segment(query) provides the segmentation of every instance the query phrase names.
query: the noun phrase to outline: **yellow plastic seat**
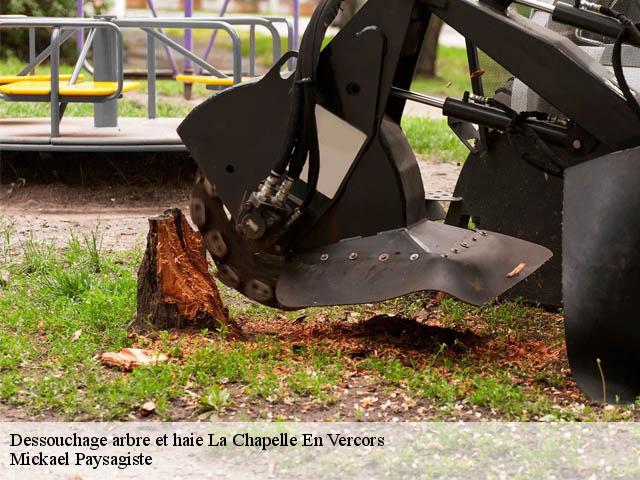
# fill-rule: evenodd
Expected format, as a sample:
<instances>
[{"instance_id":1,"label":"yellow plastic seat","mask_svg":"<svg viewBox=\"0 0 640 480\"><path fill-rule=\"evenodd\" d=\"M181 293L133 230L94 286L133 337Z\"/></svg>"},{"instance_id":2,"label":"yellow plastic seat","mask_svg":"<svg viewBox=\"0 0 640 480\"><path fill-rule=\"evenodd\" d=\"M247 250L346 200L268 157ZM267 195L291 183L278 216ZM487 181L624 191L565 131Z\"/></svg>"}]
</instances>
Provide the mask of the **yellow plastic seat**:
<instances>
[{"instance_id":1,"label":"yellow plastic seat","mask_svg":"<svg viewBox=\"0 0 640 480\"><path fill-rule=\"evenodd\" d=\"M117 91L118 84L115 82L93 81L95 82L83 82L72 85L64 85L60 87L60 94L66 96L107 96L111 95ZM136 90L140 87L140 83L136 82L125 81L123 84L122 93L124 93Z\"/></svg>"},{"instance_id":2,"label":"yellow plastic seat","mask_svg":"<svg viewBox=\"0 0 640 480\"><path fill-rule=\"evenodd\" d=\"M4 85L24 81L43 81L50 82L52 76L48 75L29 75L25 76L15 75L5 75L0 77L0 85ZM67 81L71 78L71 74L64 74L59 76L61 82ZM78 78L78 81L84 81L84 77L81 73Z\"/></svg>"},{"instance_id":3,"label":"yellow plastic seat","mask_svg":"<svg viewBox=\"0 0 640 480\"><path fill-rule=\"evenodd\" d=\"M94 97L107 96L111 95L117 91L117 82L96 82L89 81L77 83L73 85L61 84L59 88L59 93L61 96ZM0 86L0 92L12 96L48 96L51 92L51 86L49 81L21 81ZM140 84L137 82L124 82L122 92L128 92L139 88Z\"/></svg>"},{"instance_id":4,"label":"yellow plastic seat","mask_svg":"<svg viewBox=\"0 0 640 480\"><path fill-rule=\"evenodd\" d=\"M176 81L189 84L194 84L194 83L207 85L212 86L233 86L234 82L233 78L220 78L212 76L185 75L184 75L176 75Z\"/></svg>"}]
</instances>

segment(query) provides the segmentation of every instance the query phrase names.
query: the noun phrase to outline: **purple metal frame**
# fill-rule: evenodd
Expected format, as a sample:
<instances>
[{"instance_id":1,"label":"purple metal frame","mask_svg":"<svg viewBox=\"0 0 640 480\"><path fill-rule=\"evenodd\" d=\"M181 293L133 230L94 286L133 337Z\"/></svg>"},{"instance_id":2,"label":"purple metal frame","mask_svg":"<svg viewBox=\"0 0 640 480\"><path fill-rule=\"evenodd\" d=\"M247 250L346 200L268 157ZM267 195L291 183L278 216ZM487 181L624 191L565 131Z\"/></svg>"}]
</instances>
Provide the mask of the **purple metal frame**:
<instances>
[{"instance_id":1,"label":"purple metal frame","mask_svg":"<svg viewBox=\"0 0 640 480\"><path fill-rule=\"evenodd\" d=\"M299 46L300 26L300 0L293 0L293 45L296 50ZM191 29L186 29L184 35L184 42L186 50L193 51L193 33ZM192 17L194 12L193 3L194 0L184 0L184 16L188 18ZM206 61L212 50L217 36L217 29L212 34L203 57ZM173 73L177 74L178 68L172 53L166 45L165 47ZM77 0L76 13L79 18L84 17L84 0ZM84 42L84 31L80 30L77 34L77 43L78 51L82 49ZM152 0L146 0L149 9L154 17L158 18L158 13ZM225 15L231 0L225 0L219 14L220 18ZM192 63L189 59L185 58L184 63L184 71L190 71L192 67Z\"/></svg>"},{"instance_id":2,"label":"purple metal frame","mask_svg":"<svg viewBox=\"0 0 640 480\"><path fill-rule=\"evenodd\" d=\"M184 34L184 46L189 52L193 52L193 31L190 29L185 29ZM184 4L184 18L191 18L193 15L193 0L183 0ZM185 57L183 69L184 73L190 73L192 68L192 64L191 60Z\"/></svg>"},{"instance_id":3,"label":"purple metal frame","mask_svg":"<svg viewBox=\"0 0 640 480\"><path fill-rule=\"evenodd\" d=\"M293 25L293 45L294 49L298 49L299 45L300 27L300 0L294 0L293 5L293 18L294 16Z\"/></svg>"},{"instance_id":4,"label":"purple metal frame","mask_svg":"<svg viewBox=\"0 0 640 480\"><path fill-rule=\"evenodd\" d=\"M84 43L84 29L79 29L77 36L77 47L78 51L82 50ZM77 0L76 13L78 18L84 18L84 0Z\"/></svg>"}]
</instances>

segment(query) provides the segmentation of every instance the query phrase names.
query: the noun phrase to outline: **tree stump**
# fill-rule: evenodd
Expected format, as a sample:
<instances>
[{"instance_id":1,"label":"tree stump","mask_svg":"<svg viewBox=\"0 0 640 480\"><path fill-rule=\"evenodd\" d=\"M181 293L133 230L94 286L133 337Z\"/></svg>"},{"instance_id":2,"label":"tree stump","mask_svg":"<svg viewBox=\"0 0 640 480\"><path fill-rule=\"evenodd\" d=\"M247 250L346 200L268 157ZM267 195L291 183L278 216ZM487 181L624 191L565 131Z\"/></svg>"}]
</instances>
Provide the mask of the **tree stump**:
<instances>
[{"instance_id":1,"label":"tree stump","mask_svg":"<svg viewBox=\"0 0 640 480\"><path fill-rule=\"evenodd\" d=\"M208 269L208 264L204 253L201 236L193 230L180 209L167 210L164 214L149 219L150 230L147 239L147 248L138 273L137 302L137 314L134 328L138 331L145 331L152 327L160 330L189 328L210 329L225 328L230 334L241 335L238 325L229 319L228 311L223 305L215 282Z\"/></svg>"}]
</instances>

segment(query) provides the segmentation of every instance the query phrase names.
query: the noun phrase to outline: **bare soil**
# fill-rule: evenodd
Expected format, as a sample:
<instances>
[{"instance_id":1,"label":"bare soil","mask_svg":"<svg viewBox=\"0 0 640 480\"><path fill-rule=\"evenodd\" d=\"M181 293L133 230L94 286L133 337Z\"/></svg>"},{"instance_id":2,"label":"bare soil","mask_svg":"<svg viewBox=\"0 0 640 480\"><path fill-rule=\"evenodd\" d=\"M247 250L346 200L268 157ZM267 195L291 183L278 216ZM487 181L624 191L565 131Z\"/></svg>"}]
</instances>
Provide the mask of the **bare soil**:
<instances>
[{"instance_id":1,"label":"bare soil","mask_svg":"<svg viewBox=\"0 0 640 480\"><path fill-rule=\"evenodd\" d=\"M77 154L49 155L6 153L0 153L0 222L13 225L17 237L24 240L31 238L50 241L59 246L64 246L72 232L80 237L97 229L103 237L103 247L108 250L127 250L143 244L148 229L147 219L170 208L188 209L190 191L196 169L194 162L185 154L162 154L142 156L134 154ZM457 164L420 160L421 174L429 190L453 191L460 168Z\"/></svg>"}]
</instances>

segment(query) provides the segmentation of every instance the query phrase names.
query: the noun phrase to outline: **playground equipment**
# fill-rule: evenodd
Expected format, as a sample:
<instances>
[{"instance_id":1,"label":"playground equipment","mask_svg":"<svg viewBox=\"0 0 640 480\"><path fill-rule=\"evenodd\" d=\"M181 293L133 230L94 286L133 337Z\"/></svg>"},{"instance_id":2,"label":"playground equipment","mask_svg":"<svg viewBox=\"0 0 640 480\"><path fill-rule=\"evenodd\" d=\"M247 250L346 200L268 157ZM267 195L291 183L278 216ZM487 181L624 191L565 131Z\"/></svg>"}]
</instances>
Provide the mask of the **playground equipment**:
<instances>
[{"instance_id":1,"label":"playground equipment","mask_svg":"<svg viewBox=\"0 0 640 480\"><path fill-rule=\"evenodd\" d=\"M157 118L157 86L156 45L160 44L176 54L183 56L200 69L199 75L179 75L175 80L187 84L202 83L212 90L230 87L256 78L255 30L261 28L271 36L274 63L281 57L283 45L277 25L283 23L288 33L288 48L293 44L292 27L287 18L273 17L118 18L114 17L80 18L34 18L13 16L0 18L0 29L12 28L25 29L29 32L29 63L16 75L0 77L0 100L10 102L45 102L50 104L50 119L0 119L0 150L27 151L184 151L185 147L175 131L181 118ZM147 81L147 119L118 118L118 101L122 96L139 88L140 82L129 80L124 65L123 37L122 30L137 29L146 33L147 49L145 77ZM226 32L231 42L232 72L225 72L209 63L206 56L200 56L164 33L164 29L199 29ZM60 53L62 46L80 32L84 32L81 47L72 74L60 75ZM67 107L70 103L90 103L94 105L94 118L64 118ZM247 73L243 71L242 44L237 28L248 28L251 32ZM35 29L47 29L51 31L51 42L43 51L36 53ZM45 75L34 75L36 68L48 60L51 71Z\"/></svg>"},{"instance_id":2,"label":"playground equipment","mask_svg":"<svg viewBox=\"0 0 640 480\"><path fill-rule=\"evenodd\" d=\"M640 199L636 186L640 177L640 106L625 77L630 71L629 55L640 43L640 33L629 19L611 8L587 2L550 4L535 0L370 0L321 53L320 49L326 29L338 12L341 0L322 0L304 35L294 76L284 78L279 71L293 54L285 55L263 79L222 92L196 108L179 128L179 133L201 170L192 195L191 213L224 283L260 303L282 309L374 302L421 290L439 290L478 305L530 279L522 291L531 299L559 304L561 275L569 358L577 383L595 400L632 402L640 395L640 330L638 324L640 273ZM441 109L456 134L472 150L453 196L425 194L416 159L399 125L406 101L416 101ZM467 38L474 91L459 99L443 99L408 91L431 15L437 15ZM451 203L446 224L431 221L444 216L433 204L444 199ZM531 15L521 15L512 5L536 11ZM549 269L536 271L552 257L556 258Z\"/></svg>"},{"instance_id":3,"label":"playground equipment","mask_svg":"<svg viewBox=\"0 0 640 480\"><path fill-rule=\"evenodd\" d=\"M185 97L190 99L191 93L190 86L194 83L204 83L208 85L227 86L224 82L215 82L200 78L203 72L201 67L194 79L190 78L193 74L192 63L190 58L185 57L182 73L180 71L172 51L168 45L163 45L172 70L168 74L172 77L179 77L185 84ZM289 50L296 49L299 43L300 17L300 0L293 0L293 25L288 24L288 43ZM213 30L202 57L206 61L212 51L219 31ZM189 52L193 51L193 30L187 27L184 31L184 46ZM256 25L251 25L249 34L250 50L250 58L255 59L255 47ZM192 18L195 12L194 5L194 0L183 0L185 18ZM159 16L154 0L146 0L147 8L154 18L158 18ZM223 0L218 14L219 18L225 17L231 0ZM77 17L84 17L84 0L77 0ZM78 49L82 48L84 41L84 36L82 30L78 34ZM250 76L255 75L255 63L252 63ZM161 28L158 33L165 34ZM270 18L277 21L282 20ZM156 73L163 76L161 72ZM168 73L164 73L165 78Z\"/></svg>"}]
</instances>

